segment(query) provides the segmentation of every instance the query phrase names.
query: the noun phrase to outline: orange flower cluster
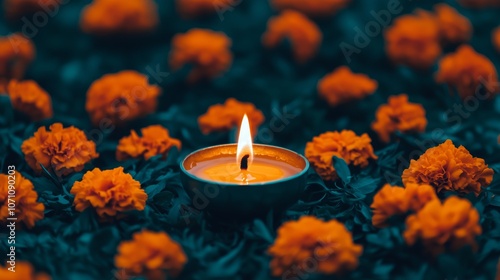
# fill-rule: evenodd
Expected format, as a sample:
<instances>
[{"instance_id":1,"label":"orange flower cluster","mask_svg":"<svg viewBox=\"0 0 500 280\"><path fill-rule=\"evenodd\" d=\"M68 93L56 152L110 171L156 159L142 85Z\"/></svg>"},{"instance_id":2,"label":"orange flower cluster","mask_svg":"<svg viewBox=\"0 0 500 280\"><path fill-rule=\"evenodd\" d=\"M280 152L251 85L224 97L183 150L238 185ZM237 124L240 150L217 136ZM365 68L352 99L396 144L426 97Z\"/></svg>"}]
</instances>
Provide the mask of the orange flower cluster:
<instances>
[{"instance_id":1,"label":"orange flower cluster","mask_svg":"<svg viewBox=\"0 0 500 280\"><path fill-rule=\"evenodd\" d=\"M499 53L500 53L500 27L497 27L492 33L492 41L494 46Z\"/></svg>"},{"instance_id":2,"label":"orange flower cluster","mask_svg":"<svg viewBox=\"0 0 500 280\"><path fill-rule=\"evenodd\" d=\"M331 106L335 106L356 100L359 100L375 92L378 86L377 81L370 79L367 75L361 74L356 74L351 71L349 67L345 66L340 66L332 72L326 75L318 82L317 89L321 97Z\"/></svg>"},{"instance_id":3,"label":"orange flower cluster","mask_svg":"<svg viewBox=\"0 0 500 280\"><path fill-rule=\"evenodd\" d=\"M472 26L469 20L465 17L458 13L457 10L450 6L445 4L438 4L434 6L436 18L439 26L441 40L445 43L451 44L455 44L469 41L472 35Z\"/></svg>"},{"instance_id":4,"label":"orange flower cluster","mask_svg":"<svg viewBox=\"0 0 500 280\"><path fill-rule=\"evenodd\" d=\"M132 33L139 33L151 31L155 29L159 22L157 7L156 3L152 0L133 0L129 1L117 0L94 0L91 4L87 5L82 11L80 23L81 28L84 32L102 35Z\"/></svg>"},{"instance_id":5,"label":"orange flower cluster","mask_svg":"<svg viewBox=\"0 0 500 280\"><path fill-rule=\"evenodd\" d=\"M153 125L141 129L142 138L133 129L130 134L132 135L122 138L119 142L116 152L116 156L117 160L122 161L131 158L138 158L142 157L147 160L154 156L159 155L167 156L170 149L175 146L177 149L181 149L181 142L177 139L171 138L167 129L159 125Z\"/></svg>"},{"instance_id":6,"label":"orange flower cluster","mask_svg":"<svg viewBox=\"0 0 500 280\"><path fill-rule=\"evenodd\" d=\"M0 37L0 80L4 79L8 80L13 79L22 79L27 67L35 58L35 47L32 41L19 34L14 34L4 37Z\"/></svg>"},{"instance_id":7,"label":"orange flower cluster","mask_svg":"<svg viewBox=\"0 0 500 280\"><path fill-rule=\"evenodd\" d=\"M461 98L465 99L466 97L473 96L482 88L492 95L496 93L500 90L497 73L495 66L487 57L478 53L469 45L463 45L458 48L456 52L444 56L439 63L439 70L437 73L435 78L438 83L445 83L456 89Z\"/></svg>"},{"instance_id":8,"label":"orange flower cluster","mask_svg":"<svg viewBox=\"0 0 500 280\"><path fill-rule=\"evenodd\" d=\"M263 45L268 48L274 48L281 42L286 39L290 40L294 57L297 62L302 63L306 62L315 56L322 42L322 34L318 26L301 13L291 10L285 10L279 15L268 20L267 29L262 38Z\"/></svg>"},{"instance_id":9,"label":"orange flower cluster","mask_svg":"<svg viewBox=\"0 0 500 280\"><path fill-rule=\"evenodd\" d=\"M38 0L4 0L4 8L6 17L10 20L16 20L34 13L38 11L43 11L47 10L52 11L57 9L60 4L64 0L42 0L44 1Z\"/></svg>"},{"instance_id":10,"label":"orange flower cluster","mask_svg":"<svg viewBox=\"0 0 500 280\"><path fill-rule=\"evenodd\" d=\"M252 135L255 135L259 127L265 119L264 114L251 103L241 102L233 98L228 98L224 104L220 104L212 105L205 114L198 118L198 123L202 132L206 134L213 132L226 131L239 126L245 114L247 114L251 128Z\"/></svg>"},{"instance_id":11,"label":"orange flower cluster","mask_svg":"<svg viewBox=\"0 0 500 280\"><path fill-rule=\"evenodd\" d=\"M171 239L169 235L163 232L155 232L144 230L141 232L135 233L132 240L128 241L123 241L118 247L118 253L115 257L115 264L117 268L123 270L127 275L134 276L146 276L147 279L170 279L170 277L176 277L182 270L187 261L187 258L182 248L178 243Z\"/></svg>"},{"instance_id":12,"label":"orange flower cluster","mask_svg":"<svg viewBox=\"0 0 500 280\"><path fill-rule=\"evenodd\" d=\"M500 7L500 0L458 0L461 5L466 7L473 8L477 8L496 7Z\"/></svg>"},{"instance_id":13,"label":"orange flower cluster","mask_svg":"<svg viewBox=\"0 0 500 280\"><path fill-rule=\"evenodd\" d=\"M325 274L338 274L355 269L358 265L358 258L362 252L362 246L353 243L352 235L340 222L333 220L326 222L319 219L313 216L303 216L299 220L285 222L278 230L277 237L274 243L267 251L273 258L270 264L271 270L273 275L278 277L283 276L284 279L293 276L297 276L297 270L306 272L312 259L317 264L315 272Z\"/></svg>"},{"instance_id":14,"label":"orange flower cluster","mask_svg":"<svg viewBox=\"0 0 500 280\"><path fill-rule=\"evenodd\" d=\"M9 201L8 197L9 195L9 181L15 181L14 187L15 199L15 215L18 223L22 222L26 227L30 228L34 227L36 221L41 220L44 216L44 212L45 206L41 203L37 202L38 196L31 181L25 178L18 172L13 175L0 174L0 221L3 223L8 223L7 218L10 218L8 205Z\"/></svg>"},{"instance_id":15,"label":"orange flower cluster","mask_svg":"<svg viewBox=\"0 0 500 280\"><path fill-rule=\"evenodd\" d=\"M349 165L364 167L368 165L370 159L377 159L377 157L374 153L370 138L366 133L359 136L350 130L343 130L340 132L327 132L313 138L313 141L307 143L305 150L305 155L316 171L324 180L336 180L338 176L333 166L332 159L334 155L341 158Z\"/></svg>"},{"instance_id":16,"label":"orange flower cluster","mask_svg":"<svg viewBox=\"0 0 500 280\"><path fill-rule=\"evenodd\" d=\"M478 195L481 191L481 186L486 186L490 184L493 178L494 171L488 167L483 159L473 157L465 147L461 146L456 148L451 140L446 140L445 142L435 147L429 149L416 160L411 160L409 167L403 171L402 180L405 185L409 183L428 184L434 187L437 192L453 190L462 193L468 193L472 192Z\"/></svg>"},{"instance_id":17,"label":"orange flower cluster","mask_svg":"<svg viewBox=\"0 0 500 280\"><path fill-rule=\"evenodd\" d=\"M147 76L141 74L135 71L122 71L115 74L108 74L97 80L91 85L87 93L86 108L94 125L98 125L102 121L110 122L114 124L121 125L126 122L146 115L155 111L157 104L157 99L161 92L161 88L155 85L149 85Z\"/></svg>"},{"instance_id":18,"label":"orange flower cluster","mask_svg":"<svg viewBox=\"0 0 500 280\"><path fill-rule=\"evenodd\" d=\"M118 167L114 169L101 171L98 167L85 173L81 181L75 182L71 190L71 194L75 195L74 201L75 209L80 212L84 211L87 207L92 207L101 218L107 218L118 215L116 213L134 210L143 210L148 196L141 187L140 183L132 178L130 174L124 173L123 167Z\"/></svg>"},{"instance_id":19,"label":"orange flower cluster","mask_svg":"<svg viewBox=\"0 0 500 280\"><path fill-rule=\"evenodd\" d=\"M10 271L7 267L0 266L0 279L5 280L50 280L51 277L44 273L37 273L31 264L31 263L24 261L16 261L16 265L15 272Z\"/></svg>"},{"instance_id":20,"label":"orange flower cluster","mask_svg":"<svg viewBox=\"0 0 500 280\"><path fill-rule=\"evenodd\" d=\"M96 146L94 142L88 140L84 132L72 126L64 129L61 123L55 123L50 126L50 131L47 131L45 127L40 127L34 136L24 141L21 147L28 165L37 173L41 173L42 169L41 164L48 170L52 170L58 175L67 175L73 172L81 171L84 167L84 165L93 159L98 157L98 153L96 153Z\"/></svg>"},{"instance_id":21,"label":"orange flower cluster","mask_svg":"<svg viewBox=\"0 0 500 280\"><path fill-rule=\"evenodd\" d=\"M326 17L334 15L338 11L342 9L349 4L352 0L310 0L306 1L300 0L271 0L271 3L274 8L281 11L288 9L296 10L309 16L316 17Z\"/></svg>"},{"instance_id":22,"label":"orange flower cluster","mask_svg":"<svg viewBox=\"0 0 500 280\"><path fill-rule=\"evenodd\" d=\"M51 99L50 95L45 91L34 81L29 80L20 82L13 80L7 85L6 92L10 98L13 107L17 110L29 116L34 121L38 121L52 117L53 113Z\"/></svg>"},{"instance_id":23,"label":"orange flower cluster","mask_svg":"<svg viewBox=\"0 0 500 280\"><path fill-rule=\"evenodd\" d=\"M394 132L399 131L403 133L422 132L425 130L427 124L427 120L425 116L425 110L421 104L412 103L408 102L408 97L405 93L400 95L389 97L388 104L381 105L376 112L376 120L372 123L371 127L378 135L381 140L387 143L390 142L390 137Z\"/></svg>"},{"instance_id":24,"label":"orange flower cluster","mask_svg":"<svg viewBox=\"0 0 500 280\"><path fill-rule=\"evenodd\" d=\"M477 211L468 200L453 196L446 199L443 204L438 200L434 200L428 203L417 213L408 217L406 221L406 229L403 235L408 245L414 245L417 241L421 241L428 251L434 254L439 254L448 248L455 250L468 245L476 247L475 237L481 234L482 230L479 221L479 215Z\"/></svg>"},{"instance_id":25,"label":"orange flower cluster","mask_svg":"<svg viewBox=\"0 0 500 280\"><path fill-rule=\"evenodd\" d=\"M189 75L188 81L195 82L201 79L217 77L227 70L231 65L233 57L230 48L232 43L230 38L223 33L204 29L192 29L183 34L178 34L173 37L172 42L172 49L170 53L169 63L172 70L177 70L188 64L192 64L194 68Z\"/></svg>"},{"instance_id":26,"label":"orange flower cluster","mask_svg":"<svg viewBox=\"0 0 500 280\"><path fill-rule=\"evenodd\" d=\"M410 183L404 187L392 186L388 184L384 185L382 189L380 189L374 197L371 206L373 213L372 222L375 227L384 227L388 225L388 219L394 216L403 215L407 214L410 210L416 212L423 208L428 202L438 199L435 191L433 187L429 185L421 185Z\"/></svg>"},{"instance_id":27,"label":"orange flower cluster","mask_svg":"<svg viewBox=\"0 0 500 280\"><path fill-rule=\"evenodd\" d=\"M185 18L194 18L218 12L223 12L227 10L231 10L240 3L238 0L177 0L176 3L178 12Z\"/></svg>"}]
</instances>

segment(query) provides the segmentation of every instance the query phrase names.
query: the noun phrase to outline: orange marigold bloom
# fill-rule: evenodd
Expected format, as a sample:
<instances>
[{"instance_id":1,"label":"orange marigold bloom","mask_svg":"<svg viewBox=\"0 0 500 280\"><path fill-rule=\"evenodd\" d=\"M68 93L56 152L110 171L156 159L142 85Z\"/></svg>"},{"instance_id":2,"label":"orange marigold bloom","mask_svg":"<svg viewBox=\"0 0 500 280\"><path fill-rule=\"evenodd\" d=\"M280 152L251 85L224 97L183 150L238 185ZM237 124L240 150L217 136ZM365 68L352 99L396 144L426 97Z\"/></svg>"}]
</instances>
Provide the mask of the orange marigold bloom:
<instances>
[{"instance_id":1,"label":"orange marigold bloom","mask_svg":"<svg viewBox=\"0 0 500 280\"><path fill-rule=\"evenodd\" d=\"M387 143L390 141L390 137L394 132L399 131L403 133L422 132L425 130L427 123L426 114L425 110L421 104L413 103L408 102L408 97L405 93L400 95L389 97L388 104L384 104L379 107L376 112L376 120L372 123L371 127L378 135L381 140Z\"/></svg>"},{"instance_id":2,"label":"orange marigold bloom","mask_svg":"<svg viewBox=\"0 0 500 280\"><path fill-rule=\"evenodd\" d=\"M291 10L287 10L278 15L268 20L267 29L262 38L263 45L268 48L274 48L281 42L286 39L290 40L294 57L297 62L303 63L311 59L317 53L322 41L322 34L318 26L301 13Z\"/></svg>"},{"instance_id":3,"label":"orange marigold bloom","mask_svg":"<svg viewBox=\"0 0 500 280\"><path fill-rule=\"evenodd\" d=\"M350 130L343 130L340 132L336 131L323 133L316 137L314 137L312 141L307 143L305 150L305 155L316 171L324 180L337 180L337 174L333 166L332 160L333 156L336 156L343 159L348 165L358 166L363 168L368 165L370 159L377 159L377 157L374 153L370 138L366 133L359 136Z\"/></svg>"},{"instance_id":4,"label":"orange marigold bloom","mask_svg":"<svg viewBox=\"0 0 500 280\"><path fill-rule=\"evenodd\" d=\"M438 4L434 6L434 8L436 14L436 18L439 26L441 39L446 43L454 44L468 41L472 35L472 26L469 20L465 17L459 13L452 7L446 4Z\"/></svg>"},{"instance_id":5,"label":"orange marigold bloom","mask_svg":"<svg viewBox=\"0 0 500 280\"><path fill-rule=\"evenodd\" d=\"M51 277L44 273L37 273L31 264L31 263L24 261L16 261L15 273L9 270L8 271L8 267L0 266L0 279L5 280L50 280Z\"/></svg>"},{"instance_id":6,"label":"orange marigold bloom","mask_svg":"<svg viewBox=\"0 0 500 280\"><path fill-rule=\"evenodd\" d=\"M223 131L227 131L240 125L244 115L247 114L251 127L252 135L256 134L258 127L262 124L265 119L264 114L251 103L241 102L233 98L228 98L224 104L220 104L212 105L205 114L200 116L198 119L198 123L202 132L206 134L213 132Z\"/></svg>"},{"instance_id":7,"label":"orange marigold bloom","mask_svg":"<svg viewBox=\"0 0 500 280\"><path fill-rule=\"evenodd\" d=\"M51 99L50 95L45 91L34 81L29 80L18 82L20 81L11 80L7 86L6 91L10 98L13 107L17 110L29 116L34 121L38 121L52 117L53 113Z\"/></svg>"},{"instance_id":8,"label":"orange marigold bloom","mask_svg":"<svg viewBox=\"0 0 500 280\"><path fill-rule=\"evenodd\" d=\"M483 159L474 157L469 152L465 147L461 146L456 148L451 140L446 140L445 142L435 147L429 149L416 160L411 160L409 167L403 171L402 180L405 185L409 183L428 184L434 187L437 192L451 190L463 193L468 193L472 192L478 195L481 191L481 186L486 186L490 184L493 178L494 171L490 169Z\"/></svg>"},{"instance_id":9,"label":"orange marigold bloom","mask_svg":"<svg viewBox=\"0 0 500 280\"><path fill-rule=\"evenodd\" d=\"M373 93L377 89L378 85L377 81L370 79L367 75L361 74L356 74L351 71L349 67L345 66L340 66L332 72L326 75L318 82L317 89L321 97L326 100L330 106L335 106L355 100L361 99Z\"/></svg>"},{"instance_id":10,"label":"orange marigold bloom","mask_svg":"<svg viewBox=\"0 0 500 280\"><path fill-rule=\"evenodd\" d=\"M32 14L38 11L43 11L49 13L57 13L60 4L63 0L10 0L4 0L4 8L6 16L9 20L14 20L22 18L23 16L27 16Z\"/></svg>"},{"instance_id":11,"label":"orange marigold bloom","mask_svg":"<svg viewBox=\"0 0 500 280\"><path fill-rule=\"evenodd\" d=\"M313 216L303 216L299 220L285 222L278 230L276 239L274 243L267 251L273 258L270 264L271 270L273 275L286 277L293 276L297 267L302 271L306 270L311 259L317 260L317 267L316 272L324 274L338 274L355 269L358 265L358 258L362 252L362 246L353 243L352 234L347 230L343 224L335 220L323 221Z\"/></svg>"},{"instance_id":12,"label":"orange marigold bloom","mask_svg":"<svg viewBox=\"0 0 500 280\"><path fill-rule=\"evenodd\" d=\"M499 53L500 51L500 27L497 27L492 33L492 41L494 46Z\"/></svg>"},{"instance_id":13,"label":"orange marigold bloom","mask_svg":"<svg viewBox=\"0 0 500 280\"><path fill-rule=\"evenodd\" d=\"M433 187L429 185L425 185L409 184L404 188L396 186L393 187L387 184L374 196L371 206L373 213L372 222L375 227L384 227L388 225L387 222L392 216L403 215L411 211L417 211L424 207L427 202L438 199L435 191Z\"/></svg>"},{"instance_id":14,"label":"orange marigold bloom","mask_svg":"<svg viewBox=\"0 0 500 280\"><path fill-rule=\"evenodd\" d=\"M155 232L144 230L141 232L135 233L132 240L121 242L118 248L118 253L115 257L115 264L117 268L123 270L127 275L134 276L146 276L147 279L170 279L170 277L176 277L182 270L187 261L187 257L184 252L181 246L176 242L167 234L163 232Z\"/></svg>"},{"instance_id":15,"label":"orange marigold bloom","mask_svg":"<svg viewBox=\"0 0 500 280\"><path fill-rule=\"evenodd\" d=\"M393 25L388 27L384 35L386 40L386 52L390 59L396 64L400 64L419 69L426 69L433 65L438 56L441 54L441 47L439 43L439 25L434 17L427 13L420 11L420 13L401 16L395 19Z\"/></svg>"},{"instance_id":16,"label":"orange marigold bloom","mask_svg":"<svg viewBox=\"0 0 500 280\"><path fill-rule=\"evenodd\" d=\"M185 18L195 18L197 17L215 13L224 12L224 11L234 9L235 6L239 4L238 0L177 0L176 3L178 12Z\"/></svg>"},{"instance_id":17,"label":"orange marigold bloom","mask_svg":"<svg viewBox=\"0 0 500 280\"><path fill-rule=\"evenodd\" d=\"M37 173L41 173L42 169L41 165L50 170L51 169L59 175L67 175L73 172L81 171L86 163L93 159L98 157L98 153L96 153L96 146L94 142L88 140L84 132L72 126L66 128L60 123L55 123L50 126L50 131L47 131L45 127L40 127L34 136L24 141L21 147L28 165Z\"/></svg>"},{"instance_id":18,"label":"orange marigold bloom","mask_svg":"<svg viewBox=\"0 0 500 280\"><path fill-rule=\"evenodd\" d=\"M309 16L316 17L326 17L334 15L338 11L342 9L348 5L352 0L310 0L306 1L300 0L271 0L271 3L274 8L281 11L288 9L296 10Z\"/></svg>"},{"instance_id":19,"label":"orange marigold bloom","mask_svg":"<svg viewBox=\"0 0 500 280\"><path fill-rule=\"evenodd\" d=\"M94 208L97 213L101 218L105 218L118 215L116 213L133 210L143 210L148 196L141 187L140 182L134 180L130 174L124 173L123 167L118 167L114 169L101 171L98 167L85 173L81 181L75 182L71 190L71 194L75 195L74 204L77 211L81 212L90 207Z\"/></svg>"},{"instance_id":20,"label":"orange marigold bloom","mask_svg":"<svg viewBox=\"0 0 500 280\"><path fill-rule=\"evenodd\" d=\"M122 71L115 74L108 74L92 83L87 93L86 108L94 125L98 125L102 121L112 122L114 124L121 125L126 122L151 113L156 110L157 103L157 99L161 92L161 88L155 85L149 85L147 76L141 74L135 71Z\"/></svg>"},{"instance_id":21,"label":"orange marigold bloom","mask_svg":"<svg viewBox=\"0 0 500 280\"><path fill-rule=\"evenodd\" d=\"M417 241L421 241L424 246L433 254L438 254L442 252L447 248L455 250L467 245L474 247L476 246L475 237L481 234L482 230L479 221L479 215L477 211L468 200L452 196L445 200L443 204L438 200L433 200L428 203L417 213L408 217L406 221L406 229L403 235L408 245L414 245Z\"/></svg>"},{"instance_id":22,"label":"orange marigold bloom","mask_svg":"<svg viewBox=\"0 0 500 280\"><path fill-rule=\"evenodd\" d=\"M27 67L35 58L35 47L31 40L27 39L22 35L18 33L4 37L0 37L0 79L22 79Z\"/></svg>"},{"instance_id":23,"label":"orange marigold bloom","mask_svg":"<svg viewBox=\"0 0 500 280\"><path fill-rule=\"evenodd\" d=\"M13 191L8 188L10 182L14 181L15 190L15 217L17 217L17 222L22 222L26 227L31 228L36 224L34 223L44 217L44 204L37 202L38 196L31 181L25 178L18 171L12 175L0 174L0 221L3 223L8 223L7 218L10 217L8 203L9 205L9 191Z\"/></svg>"},{"instance_id":24,"label":"orange marigold bloom","mask_svg":"<svg viewBox=\"0 0 500 280\"><path fill-rule=\"evenodd\" d=\"M84 32L104 35L109 34L138 33L147 32L155 29L159 22L159 18L156 3L152 0L132 0L128 1L118 0L95 0L83 9L81 16L80 25Z\"/></svg>"},{"instance_id":25,"label":"orange marigold bloom","mask_svg":"<svg viewBox=\"0 0 500 280\"><path fill-rule=\"evenodd\" d=\"M142 129L141 130L142 137L137 134L133 129L130 134L132 135L122 138L119 142L116 153L117 160L122 161L131 158L137 158L142 157L147 160L154 156L159 155L167 156L170 149L175 146L178 149L182 148L180 140L169 137L169 131L160 125L153 125Z\"/></svg>"},{"instance_id":26,"label":"orange marigold bloom","mask_svg":"<svg viewBox=\"0 0 500 280\"><path fill-rule=\"evenodd\" d=\"M192 83L204 78L213 78L219 76L231 66L233 56L230 49L232 43L230 38L223 33L205 29L192 29L183 34L178 34L173 37L172 42L172 49L170 53L169 62L170 66L173 70L177 70L188 64L192 64L194 68L189 75L188 80Z\"/></svg>"},{"instance_id":27,"label":"orange marigold bloom","mask_svg":"<svg viewBox=\"0 0 500 280\"><path fill-rule=\"evenodd\" d=\"M459 3L463 6L471 8L477 8L496 7L500 7L500 0L458 0Z\"/></svg>"},{"instance_id":28,"label":"orange marigold bloom","mask_svg":"<svg viewBox=\"0 0 500 280\"><path fill-rule=\"evenodd\" d=\"M439 63L439 70L437 73L435 78L438 83L445 83L454 88L458 91L460 97L464 99L469 96L473 96L484 85L485 90L493 95L500 90L497 73L495 66L487 57L478 53L469 45L463 45L458 48L456 52L444 56Z\"/></svg>"}]
</instances>

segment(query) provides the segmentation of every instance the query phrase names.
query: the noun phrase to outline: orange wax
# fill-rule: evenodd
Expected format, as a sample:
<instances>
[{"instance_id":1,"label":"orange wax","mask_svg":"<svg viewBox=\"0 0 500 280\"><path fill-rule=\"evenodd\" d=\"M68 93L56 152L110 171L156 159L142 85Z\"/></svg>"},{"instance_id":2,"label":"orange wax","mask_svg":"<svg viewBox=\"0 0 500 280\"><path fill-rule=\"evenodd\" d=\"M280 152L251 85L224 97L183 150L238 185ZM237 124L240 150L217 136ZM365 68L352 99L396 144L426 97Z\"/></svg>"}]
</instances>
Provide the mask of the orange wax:
<instances>
[{"instance_id":1,"label":"orange wax","mask_svg":"<svg viewBox=\"0 0 500 280\"><path fill-rule=\"evenodd\" d=\"M278 180L298 173L302 170L285 162L263 157L255 156L252 163L249 165L247 170L240 170L240 165L237 164L234 156L224 156L197 162L190 168L189 173L206 180L227 183L250 184L268 182Z\"/></svg>"}]
</instances>

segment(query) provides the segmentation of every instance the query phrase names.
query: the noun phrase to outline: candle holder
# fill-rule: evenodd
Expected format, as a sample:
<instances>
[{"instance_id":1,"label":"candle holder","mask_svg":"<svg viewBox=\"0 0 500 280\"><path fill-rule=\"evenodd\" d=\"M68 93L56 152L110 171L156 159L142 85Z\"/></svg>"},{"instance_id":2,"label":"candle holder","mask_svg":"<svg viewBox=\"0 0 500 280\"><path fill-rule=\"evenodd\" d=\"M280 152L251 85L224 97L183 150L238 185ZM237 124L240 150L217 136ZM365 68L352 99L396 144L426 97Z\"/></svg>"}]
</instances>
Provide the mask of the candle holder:
<instances>
[{"instance_id":1,"label":"candle holder","mask_svg":"<svg viewBox=\"0 0 500 280\"><path fill-rule=\"evenodd\" d=\"M200 211L205 211L214 216L235 219L241 219L259 217L263 217L272 210L276 213L284 210L298 200L306 185L306 174L310 164L305 157L290 150L274 146L258 144L253 144L253 151L254 165L260 161L264 161L269 165L269 169L263 168L264 173L275 169L282 170L284 175L280 178L261 181L253 183L251 181L239 183L207 178L196 173L202 168L218 164L222 166L227 166L227 174L234 174L234 168L236 164L237 144L226 144L200 149L188 155L181 164L181 180L186 191L192 200L193 207Z\"/></svg>"}]
</instances>

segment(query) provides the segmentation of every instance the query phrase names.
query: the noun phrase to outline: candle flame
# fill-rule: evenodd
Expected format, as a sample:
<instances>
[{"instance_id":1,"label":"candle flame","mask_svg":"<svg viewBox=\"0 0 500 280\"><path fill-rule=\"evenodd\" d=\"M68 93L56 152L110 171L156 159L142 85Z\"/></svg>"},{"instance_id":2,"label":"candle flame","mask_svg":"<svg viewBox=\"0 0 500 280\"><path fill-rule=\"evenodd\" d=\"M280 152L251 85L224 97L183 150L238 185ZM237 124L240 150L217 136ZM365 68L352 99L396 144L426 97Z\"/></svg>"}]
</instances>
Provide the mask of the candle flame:
<instances>
[{"instance_id":1,"label":"candle flame","mask_svg":"<svg viewBox=\"0 0 500 280\"><path fill-rule=\"evenodd\" d=\"M247 115L245 114L242 120L242 121L239 132L237 150L237 164L239 167L244 156L248 155L249 156L248 161L248 166L252 163L253 159L253 152L252 139L250 127Z\"/></svg>"}]
</instances>

